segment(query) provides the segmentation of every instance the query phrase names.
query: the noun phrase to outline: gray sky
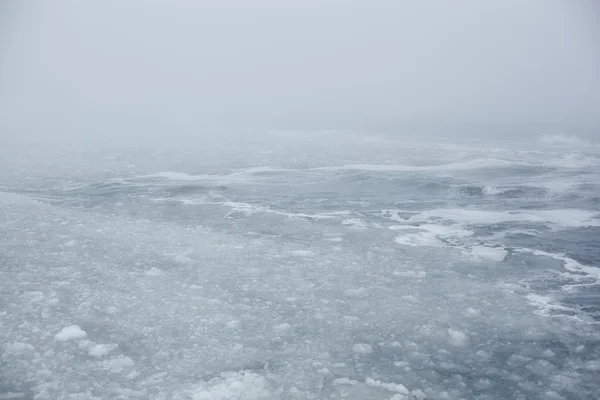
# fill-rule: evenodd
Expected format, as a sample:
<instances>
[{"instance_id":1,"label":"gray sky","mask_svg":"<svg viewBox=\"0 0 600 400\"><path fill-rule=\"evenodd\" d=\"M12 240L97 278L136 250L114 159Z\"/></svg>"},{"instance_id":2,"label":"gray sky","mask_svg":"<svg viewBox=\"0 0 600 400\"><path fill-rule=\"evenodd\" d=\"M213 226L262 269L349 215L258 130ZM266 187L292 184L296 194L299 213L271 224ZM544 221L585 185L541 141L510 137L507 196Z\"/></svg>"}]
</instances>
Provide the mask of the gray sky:
<instances>
[{"instance_id":1,"label":"gray sky","mask_svg":"<svg viewBox=\"0 0 600 400\"><path fill-rule=\"evenodd\" d=\"M33 133L82 135L106 132L147 132L200 131L203 126L336 129L398 128L421 124L466 126L503 124L531 127L600 128L600 5L593 0L397 1L322 0L188 1L4 1L0 6L0 135Z\"/></svg>"}]
</instances>

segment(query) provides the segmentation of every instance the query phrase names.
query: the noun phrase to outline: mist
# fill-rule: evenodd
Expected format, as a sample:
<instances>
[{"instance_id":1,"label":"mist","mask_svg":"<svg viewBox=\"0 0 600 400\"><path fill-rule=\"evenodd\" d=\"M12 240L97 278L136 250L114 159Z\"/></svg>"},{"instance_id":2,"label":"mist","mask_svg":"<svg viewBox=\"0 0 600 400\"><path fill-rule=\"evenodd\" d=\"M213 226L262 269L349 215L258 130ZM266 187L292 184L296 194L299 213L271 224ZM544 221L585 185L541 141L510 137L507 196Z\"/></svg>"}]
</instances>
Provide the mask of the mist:
<instances>
[{"instance_id":1,"label":"mist","mask_svg":"<svg viewBox=\"0 0 600 400\"><path fill-rule=\"evenodd\" d=\"M597 0L396 0L362 1L320 0L286 1L102 0L0 1L0 399L212 399L249 400L600 399L600 6Z\"/></svg>"},{"instance_id":2,"label":"mist","mask_svg":"<svg viewBox=\"0 0 600 400\"><path fill-rule=\"evenodd\" d=\"M263 0L255 2L230 1L218 2L109 1L3 2L1 7L0 126L3 135L83 136L96 134L147 135L195 134L207 128L330 129L401 130L416 127L456 128L479 126L508 126L521 128L594 130L600 126L600 34L598 5L591 1L420 2L376 2L312 1L291 3Z\"/></svg>"}]
</instances>

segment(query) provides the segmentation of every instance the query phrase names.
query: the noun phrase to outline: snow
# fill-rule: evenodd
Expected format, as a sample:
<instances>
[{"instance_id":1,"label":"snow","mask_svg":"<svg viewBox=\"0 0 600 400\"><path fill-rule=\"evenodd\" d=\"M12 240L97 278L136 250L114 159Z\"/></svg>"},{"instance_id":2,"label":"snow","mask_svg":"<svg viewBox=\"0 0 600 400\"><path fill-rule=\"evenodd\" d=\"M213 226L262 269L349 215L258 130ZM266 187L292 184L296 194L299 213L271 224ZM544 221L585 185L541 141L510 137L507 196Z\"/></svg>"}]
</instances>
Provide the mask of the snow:
<instances>
[{"instance_id":1,"label":"snow","mask_svg":"<svg viewBox=\"0 0 600 400\"><path fill-rule=\"evenodd\" d=\"M78 340L87 337L87 333L78 326L76 325L72 325L65 327L59 332L55 335L55 340L60 341L65 341Z\"/></svg>"}]
</instances>

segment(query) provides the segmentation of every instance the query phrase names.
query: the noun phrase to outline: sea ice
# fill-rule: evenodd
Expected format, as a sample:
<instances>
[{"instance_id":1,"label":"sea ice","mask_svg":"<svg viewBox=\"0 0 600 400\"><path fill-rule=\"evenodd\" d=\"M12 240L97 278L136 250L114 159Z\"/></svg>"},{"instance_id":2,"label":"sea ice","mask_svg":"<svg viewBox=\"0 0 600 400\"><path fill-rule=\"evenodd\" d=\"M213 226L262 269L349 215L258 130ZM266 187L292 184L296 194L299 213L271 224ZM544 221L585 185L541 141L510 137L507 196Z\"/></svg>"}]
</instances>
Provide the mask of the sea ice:
<instances>
[{"instance_id":1,"label":"sea ice","mask_svg":"<svg viewBox=\"0 0 600 400\"><path fill-rule=\"evenodd\" d=\"M78 326L76 325L72 325L64 328L54 336L57 341L66 341L82 339L87 337L87 333Z\"/></svg>"}]
</instances>

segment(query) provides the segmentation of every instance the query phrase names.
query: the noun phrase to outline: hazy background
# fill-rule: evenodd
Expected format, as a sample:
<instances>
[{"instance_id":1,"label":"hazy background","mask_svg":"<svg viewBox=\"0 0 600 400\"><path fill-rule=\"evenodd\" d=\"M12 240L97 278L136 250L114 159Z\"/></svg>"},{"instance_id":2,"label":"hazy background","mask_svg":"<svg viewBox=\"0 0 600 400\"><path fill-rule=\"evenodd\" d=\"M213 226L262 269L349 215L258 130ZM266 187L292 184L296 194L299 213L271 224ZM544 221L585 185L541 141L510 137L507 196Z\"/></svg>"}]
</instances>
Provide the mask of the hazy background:
<instances>
[{"instance_id":1,"label":"hazy background","mask_svg":"<svg viewBox=\"0 0 600 400\"><path fill-rule=\"evenodd\" d=\"M139 137L201 134L210 128L243 129L345 129L395 131L420 128L433 130L468 129L484 134L486 127L516 127L529 130L594 134L600 126L600 7L599 2L539 0L517 1L275 1L70 1L1 1L0 6L0 136L5 137L87 138L108 135Z\"/></svg>"}]
</instances>

